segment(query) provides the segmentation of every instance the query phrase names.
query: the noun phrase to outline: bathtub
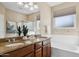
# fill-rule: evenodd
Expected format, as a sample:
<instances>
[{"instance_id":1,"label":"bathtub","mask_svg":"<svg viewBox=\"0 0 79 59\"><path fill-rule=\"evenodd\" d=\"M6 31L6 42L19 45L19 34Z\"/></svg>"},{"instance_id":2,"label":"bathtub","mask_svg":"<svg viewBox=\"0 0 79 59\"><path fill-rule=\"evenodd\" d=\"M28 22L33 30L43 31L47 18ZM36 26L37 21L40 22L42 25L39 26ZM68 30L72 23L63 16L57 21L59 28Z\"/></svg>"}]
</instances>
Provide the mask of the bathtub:
<instances>
[{"instance_id":1,"label":"bathtub","mask_svg":"<svg viewBox=\"0 0 79 59\"><path fill-rule=\"evenodd\" d=\"M51 47L59 49L68 51L72 52L77 53L79 54L79 36L77 35L52 35L51 42Z\"/></svg>"}]
</instances>

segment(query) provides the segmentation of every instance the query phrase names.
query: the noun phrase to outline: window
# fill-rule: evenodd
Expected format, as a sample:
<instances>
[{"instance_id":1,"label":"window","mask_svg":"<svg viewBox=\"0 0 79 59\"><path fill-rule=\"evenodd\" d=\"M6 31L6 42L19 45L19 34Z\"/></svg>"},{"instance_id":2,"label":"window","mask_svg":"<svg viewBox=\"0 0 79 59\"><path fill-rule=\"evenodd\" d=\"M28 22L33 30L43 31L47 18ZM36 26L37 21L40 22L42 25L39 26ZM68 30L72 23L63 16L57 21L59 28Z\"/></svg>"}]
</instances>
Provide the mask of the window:
<instances>
[{"instance_id":1,"label":"window","mask_svg":"<svg viewBox=\"0 0 79 59\"><path fill-rule=\"evenodd\" d=\"M31 35L31 34L35 34L34 27L34 22L24 22L23 24L27 26L28 30L28 34Z\"/></svg>"},{"instance_id":2,"label":"window","mask_svg":"<svg viewBox=\"0 0 79 59\"><path fill-rule=\"evenodd\" d=\"M55 17L55 27L58 28L65 28L68 27L66 28L71 27L75 27L75 22L76 18L75 14L71 14L73 15L67 15L63 16Z\"/></svg>"},{"instance_id":3,"label":"window","mask_svg":"<svg viewBox=\"0 0 79 59\"><path fill-rule=\"evenodd\" d=\"M29 35L34 34L40 34L40 21L32 21L34 22L30 21L32 22L23 22L23 24L27 26L28 30L28 33Z\"/></svg>"},{"instance_id":4,"label":"window","mask_svg":"<svg viewBox=\"0 0 79 59\"><path fill-rule=\"evenodd\" d=\"M36 28L36 34L40 34L40 21L38 21L40 20L36 21L36 25L37 23Z\"/></svg>"},{"instance_id":5,"label":"window","mask_svg":"<svg viewBox=\"0 0 79 59\"><path fill-rule=\"evenodd\" d=\"M54 24L53 24L55 28L61 28L65 29L69 29L73 28L71 29L76 28L76 10L75 6L69 6L71 7L66 7L58 9L59 10L55 9L53 10L54 20Z\"/></svg>"}]
</instances>

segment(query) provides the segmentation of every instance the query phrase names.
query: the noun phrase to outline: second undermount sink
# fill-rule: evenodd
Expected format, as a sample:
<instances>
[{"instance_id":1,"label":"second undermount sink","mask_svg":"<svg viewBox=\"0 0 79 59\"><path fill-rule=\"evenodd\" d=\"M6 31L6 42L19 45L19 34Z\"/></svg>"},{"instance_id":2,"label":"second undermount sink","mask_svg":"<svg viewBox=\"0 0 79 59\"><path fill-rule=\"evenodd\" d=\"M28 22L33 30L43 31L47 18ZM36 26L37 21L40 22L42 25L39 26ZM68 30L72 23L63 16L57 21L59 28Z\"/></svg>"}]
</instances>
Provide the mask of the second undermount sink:
<instances>
[{"instance_id":1,"label":"second undermount sink","mask_svg":"<svg viewBox=\"0 0 79 59\"><path fill-rule=\"evenodd\" d=\"M29 41L26 41L23 43L27 44L31 44L33 42Z\"/></svg>"},{"instance_id":2,"label":"second undermount sink","mask_svg":"<svg viewBox=\"0 0 79 59\"><path fill-rule=\"evenodd\" d=\"M14 47L23 46L25 44L23 43L14 43L12 44L8 44L4 46L6 47Z\"/></svg>"},{"instance_id":3,"label":"second undermount sink","mask_svg":"<svg viewBox=\"0 0 79 59\"><path fill-rule=\"evenodd\" d=\"M39 39L36 39L32 40L32 42L36 42L41 41Z\"/></svg>"}]
</instances>

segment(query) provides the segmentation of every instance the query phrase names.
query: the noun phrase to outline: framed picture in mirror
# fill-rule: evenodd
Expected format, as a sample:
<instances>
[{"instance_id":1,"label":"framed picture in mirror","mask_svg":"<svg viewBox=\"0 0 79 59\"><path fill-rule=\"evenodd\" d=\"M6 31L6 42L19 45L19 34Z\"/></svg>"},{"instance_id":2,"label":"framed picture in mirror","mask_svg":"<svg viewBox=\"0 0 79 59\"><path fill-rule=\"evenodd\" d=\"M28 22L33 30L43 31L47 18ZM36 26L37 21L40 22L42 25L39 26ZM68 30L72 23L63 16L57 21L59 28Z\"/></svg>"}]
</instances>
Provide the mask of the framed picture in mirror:
<instances>
[{"instance_id":1,"label":"framed picture in mirror","mask_svg":"<svg viewBox=\"0 0 79 59\"><path fill-rule=\"evenodd\" d=\"M9 33L15 33L17 29L16 22L14 21L7 21L6 26L6 32Z\"/></svg>"}]
</instances>

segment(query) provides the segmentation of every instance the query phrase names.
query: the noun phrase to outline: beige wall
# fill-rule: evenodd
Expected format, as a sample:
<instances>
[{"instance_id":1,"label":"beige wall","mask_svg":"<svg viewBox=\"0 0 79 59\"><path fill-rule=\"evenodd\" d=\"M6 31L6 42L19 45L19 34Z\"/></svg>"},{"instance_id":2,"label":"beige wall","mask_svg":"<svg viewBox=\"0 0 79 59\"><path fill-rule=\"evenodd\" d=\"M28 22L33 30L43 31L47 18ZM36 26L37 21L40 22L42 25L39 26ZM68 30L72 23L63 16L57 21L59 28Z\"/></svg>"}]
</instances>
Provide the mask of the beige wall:
<instances>
[{"instance_id":1,"label":"beige wall","mask_svg":"<svg viewBox=\"0 0 79 59\"><path fill-rule=\"evenodd\" d=\"M41 30L40 31L42 35L51 35L51 9L49 5L45 3L39 3L40 9L40 23L41 21L40 26Z\"/></svg>"},{"instance_id":2,"label":"beige wall","mask_svg":"<svg viewBox=\"0 0 79 59\"><path fill-rule=\"evenodd\" d=\"M27 16L24 14L18 13L14 11L7 9L6 10L6 19L9 20L15 21L18 22L27 20Z\"/></svg>"},{"instance_id":3,"label":"beige wall","mask_svg":"<svg viewBox=\"0 0 79 59\"><path fill-rule=\"evenodd\" d=\"M4 33L6 33L6 20L5 22L6 18L6 14L5 16L6 9L5 11L4 5L3 7L0 3L0 15L3 15L4 16L4 20L3 18L4 22L5 20L4 25L1 25L4 27L3 31L4 29Z\"/></svg>"},{"instance_id":4,"label":"beige wall","mask_svg":"<svg viewBox=\"0 0 79 59\"><path fill-rule=\"evenodd\" d=\"M6 15L5 14L5 10L4 5L3 7L0 3L0 14Z\"/></svg>"},{"instance_id":5,"label":"beige wall","mask_svg":"<svg viewBox=\"0 0 79 59\"><path fill-rule=\"evenodd\" d=\"M33 13L28 15L27 16L28 21L34 21L36 17L41 13L39 12L35 12L37 13Z\"/></svg>"}]
</instances>

